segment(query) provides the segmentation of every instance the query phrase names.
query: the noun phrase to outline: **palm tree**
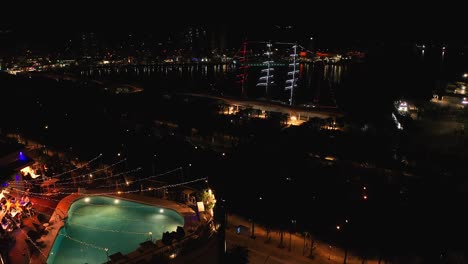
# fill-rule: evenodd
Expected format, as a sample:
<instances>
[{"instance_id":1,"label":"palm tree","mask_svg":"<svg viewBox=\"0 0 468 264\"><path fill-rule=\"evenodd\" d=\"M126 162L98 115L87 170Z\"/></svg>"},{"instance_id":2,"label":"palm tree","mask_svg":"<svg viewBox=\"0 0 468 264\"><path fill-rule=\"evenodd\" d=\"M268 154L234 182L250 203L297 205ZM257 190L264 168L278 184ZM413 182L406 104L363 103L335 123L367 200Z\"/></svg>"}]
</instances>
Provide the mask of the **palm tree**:
<instances>
[{"instance_id":1,"label":"palm tree","mask_svg":"<svg viewBox=\"0 0 468 264\"><path fill-rule=\"evenodd\" d=\"M280 233L280 241L278 245L279 248L283 248L285 247L284 244L283 240L284 234L284 232L281 228Z\"/></svg>"},{"instance_id":2,"label":"palm tree","mask_svg":"<svg viewBox=\"0 0 468 264\"><path fill-rule=\"evenodd\" d=\"M267 241L266 239L265 243L269 243L271 240L271 235L270 237L271 230L269 226L266 227L266 231Z\"/></svg>"}]
</instances>

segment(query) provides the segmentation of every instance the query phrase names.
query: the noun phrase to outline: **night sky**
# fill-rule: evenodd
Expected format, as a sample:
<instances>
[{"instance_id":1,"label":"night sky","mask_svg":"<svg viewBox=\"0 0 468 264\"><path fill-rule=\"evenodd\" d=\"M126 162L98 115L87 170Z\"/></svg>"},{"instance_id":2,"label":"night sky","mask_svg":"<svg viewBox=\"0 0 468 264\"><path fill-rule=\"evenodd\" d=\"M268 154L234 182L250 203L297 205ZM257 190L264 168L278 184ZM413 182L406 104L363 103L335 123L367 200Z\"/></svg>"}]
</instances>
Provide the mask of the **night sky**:
<instances>
[{"instance_id":1,"label":"night sky","mask_svg":"<svg viewBox=\"0 0 468 264\"><path fill-rule=\"evenodd\" d=\"M372 4L354 3L292 3L245 3L241 1L211 4L192 3L174 4L163 3L123 5L109 4L51 5L29 6L20 8L4 6L9 12L4 12L0 24L0 37L4 43L6 38L16 44L25 42L43 45L53 45L80 32L99 32L112 37L125 32L140 32L156 34L160 36L175 32L188 25L204 25L210 27L217 25L227 25L231 41L237 45L239 39L247 37L252 40L280 37L284 41L307 39L310 34L318 37L324 46L329 45L341 46L358 45L371 41L467 41L465 14L462 7L445 4L382 2ZM294 25L294 29L287 32L278 28ZM8 44L3 43L1 48ZM8 34L3 33L11 30Z\"/></svg>"}]
</instances>

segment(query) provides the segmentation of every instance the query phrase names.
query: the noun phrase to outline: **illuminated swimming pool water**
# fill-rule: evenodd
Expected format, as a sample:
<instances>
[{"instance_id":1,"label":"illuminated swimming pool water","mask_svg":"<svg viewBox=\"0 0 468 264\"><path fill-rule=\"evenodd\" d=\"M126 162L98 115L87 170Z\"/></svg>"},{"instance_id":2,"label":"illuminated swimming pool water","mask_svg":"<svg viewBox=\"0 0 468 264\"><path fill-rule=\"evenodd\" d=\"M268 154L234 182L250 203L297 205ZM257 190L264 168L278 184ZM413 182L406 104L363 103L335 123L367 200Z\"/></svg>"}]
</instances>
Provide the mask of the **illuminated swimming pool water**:
<instances>
[{"instance_id":1,"label":"illuminated swimming pool water","mask_svg":"<svg viewBox=\"0 0 468 264\"><path fill-rule=\"evenodd\" d=\"M65 225L59 232L51 249L47 262L49 264L82 264L86 263L90 264L103 263L107 261L106 248L109 256L117 252L124 254L134 251L141 243L150 239L161 239L163 232L176 230L177 226L183 226L184 222L183 217L174 211L153 206L102 196L95 196L77 200L71 206L68 212L68 218Z\"/></svg>"}]
</instances>

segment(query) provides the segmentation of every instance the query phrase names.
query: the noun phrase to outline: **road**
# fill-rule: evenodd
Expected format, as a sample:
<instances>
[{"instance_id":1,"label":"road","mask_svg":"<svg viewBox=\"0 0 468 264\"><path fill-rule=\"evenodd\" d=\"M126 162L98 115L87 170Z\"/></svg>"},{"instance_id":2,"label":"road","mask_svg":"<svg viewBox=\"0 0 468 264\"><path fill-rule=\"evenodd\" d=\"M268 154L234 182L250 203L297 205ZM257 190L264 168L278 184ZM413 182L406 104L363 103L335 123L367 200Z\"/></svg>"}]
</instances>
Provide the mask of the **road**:
<instances>
[{"instance_id":1,"label":"road","mask_svg":"<svg viewBox=\"0 0 468 264\"><path fill-rule=\"evenodd\" d=\"M279 264L283 263L308 264L326 264L324 263L343 264L344 250L335 247L323 242L315 240L314 258L308 258L310 247L304 250L304 239L302 235L294 233L291 237L291 251L289 251L289 245L290 237L289 233L284 233L284 248L278 248L280 238L278 230L272 230L270 234L272 240L268 243L265 243L266 239L266 229L259 225L255 224L255 233L256 237L254 240L245 234L237 234L235 227L239 225L250 227L250 223L247 220L235 215L230 215L228 219L228 228L226 231L226 235L228 248L233 245L239 245L248 247L249 251L249 259L251 264ZM363 263L361 258L348 253L347 263L354 264ZM366 260L365 263L377 263L377 260Z\"/></svg>"}]
</instances>

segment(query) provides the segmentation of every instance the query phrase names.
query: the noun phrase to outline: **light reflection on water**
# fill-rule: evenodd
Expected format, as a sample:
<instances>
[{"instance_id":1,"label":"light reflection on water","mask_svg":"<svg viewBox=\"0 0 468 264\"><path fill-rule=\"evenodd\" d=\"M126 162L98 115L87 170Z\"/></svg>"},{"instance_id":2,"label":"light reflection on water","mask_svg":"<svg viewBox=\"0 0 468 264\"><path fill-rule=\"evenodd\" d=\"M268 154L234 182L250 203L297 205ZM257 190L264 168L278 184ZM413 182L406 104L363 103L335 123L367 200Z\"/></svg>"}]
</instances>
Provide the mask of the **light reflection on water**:
<instances>
[{"instance_id":1,"label":"light reflection on water","mask_svg":"<svg viewBox=\"0 0 468 264\"><path fill-rule=\"evenodd\" d=\"M136 82L141 83L167 80L177 82L186 82L197 81L197 89L207 89L215 84L221 91L226 87L231 86L231 90L235 91L237 70L236 66L231 64L201 64L197 65L162 65L144 66L110 67L103 70L98 68L82 71L80 75L90 78L95 78L101 80L123 79L126 82ZM334 104L334 92L329 92L339 88L343 75L347 68L345 64L323 64L300 64L300 77L296 91L296 102L300 103L311 102L316 102L328 105ZM279 66L275 68L276 73L274 78L276 84L271 90L271 94L264 94L256 88L255 84L260 75L261 67L250 67L249 72L249 76L247 89L250 97L267 97L280 100L286 99L284 91L286 76L286 67ZM226 88L226 93L229 94Z\"/></svg>"}]
</instances>

